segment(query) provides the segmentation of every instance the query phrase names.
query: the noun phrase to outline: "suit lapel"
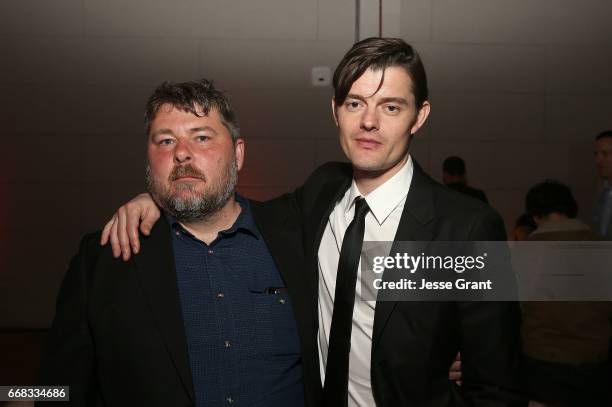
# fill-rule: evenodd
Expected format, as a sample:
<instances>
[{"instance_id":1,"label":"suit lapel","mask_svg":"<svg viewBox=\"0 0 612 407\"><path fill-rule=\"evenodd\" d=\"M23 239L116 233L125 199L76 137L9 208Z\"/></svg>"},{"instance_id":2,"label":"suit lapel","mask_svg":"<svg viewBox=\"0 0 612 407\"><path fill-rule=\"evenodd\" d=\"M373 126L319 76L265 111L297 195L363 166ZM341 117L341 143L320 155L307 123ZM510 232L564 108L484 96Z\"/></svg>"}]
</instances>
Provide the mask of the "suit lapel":
<instances>
[{"instance_id":1,"label":"suit lapel","mask_svg":"<svg viewBox=\"0 0 612 407\"><path fill-rule=\"evenodd\" d=\"M148 298L153 315L167 348L185 388L191 399L195 400L193 384L180 302L174 259L174 254L169 226L165 219L160 219L155 225L149 237L142 237L141 253L134 257L141 283Z\"/></svg>"},{"instance_id":2,"label":"suit lapel","mask_svg":"<svg viewBox=\"0 0 612 407\"><path fill-rule=\"evenodd\" d=\"M398 227L391 250L390 256L394 256L399 251L398 242L405 241L432 241L434 234L431 221L435 218L435 210L433 196L433 180L428 176L413 158L413 175L410 188L407 196ZM374 350L387 324L389 317L397 305L397 301L380 301L376 303L373 331L373 339L372 350Z\"/></svg>"}]
</instances>

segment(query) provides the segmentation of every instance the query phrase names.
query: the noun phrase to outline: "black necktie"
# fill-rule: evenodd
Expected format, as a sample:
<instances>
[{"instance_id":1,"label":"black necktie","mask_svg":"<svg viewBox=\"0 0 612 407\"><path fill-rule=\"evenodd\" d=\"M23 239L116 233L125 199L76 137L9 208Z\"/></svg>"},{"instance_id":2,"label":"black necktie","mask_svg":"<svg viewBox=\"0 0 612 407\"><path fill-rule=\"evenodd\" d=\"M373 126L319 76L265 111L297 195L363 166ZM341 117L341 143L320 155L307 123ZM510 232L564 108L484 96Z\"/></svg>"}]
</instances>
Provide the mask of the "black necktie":
<instances>
[{"instance_id":1,"label":"black necktie","mask_svg":"<svg viewBox=\"0 0 612 407\"><path fill-rule=\"evenodd\" d=\"M330 334L326 369L325 374L324 393L325 405L329 407L343 407L348 405L348 381L349 355L351 344L351 334L352 322L358 266L362 247L365 225L365 218L369 210L367 203L363 197L357 197L355 201L355 214L345 233L341 249L337 272L333 313Z\"/></svg>"}]
</instances>

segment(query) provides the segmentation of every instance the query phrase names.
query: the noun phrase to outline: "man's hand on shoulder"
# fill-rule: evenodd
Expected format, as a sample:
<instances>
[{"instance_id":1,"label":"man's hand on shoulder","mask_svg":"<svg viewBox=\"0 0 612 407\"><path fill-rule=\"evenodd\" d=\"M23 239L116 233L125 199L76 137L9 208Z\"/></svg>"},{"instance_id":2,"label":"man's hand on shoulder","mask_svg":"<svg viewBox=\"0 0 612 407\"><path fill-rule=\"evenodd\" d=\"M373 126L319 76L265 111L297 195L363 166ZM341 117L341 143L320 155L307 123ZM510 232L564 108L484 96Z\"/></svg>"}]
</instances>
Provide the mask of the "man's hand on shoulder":
<instances>
[{"instance_id":1,"label":"man's hand on shoulder","mask_svg":"<svg viewBox=\"0 0 612 407\"><path fill-rule=\"evenodd\" d=\"M449 380L454 381L457 385L461 385L462 383L461 378L462 380L461 359L460 353L458 353L455 359L450 368L449 373Z\"/></svg>"},{"instance_id":2,"label":"man's hand on shoulder","mask_svg":"<svg viewBox=\"0 0 612 407\"><path fill-rule=\"evenodd\" d=\"M100 240L100 245L105 245L110 241L113 253L116 258L121 256L125 262L130 258L132 253L137 254L140 249L140 245L138 233L138 228L145 235L149 235L154 224L159 218L161 214L159 209L151 197L148 193L144 193L137 196L125 204L121 206L105 226L102 232Z\"/></svg>"}]
</instances>

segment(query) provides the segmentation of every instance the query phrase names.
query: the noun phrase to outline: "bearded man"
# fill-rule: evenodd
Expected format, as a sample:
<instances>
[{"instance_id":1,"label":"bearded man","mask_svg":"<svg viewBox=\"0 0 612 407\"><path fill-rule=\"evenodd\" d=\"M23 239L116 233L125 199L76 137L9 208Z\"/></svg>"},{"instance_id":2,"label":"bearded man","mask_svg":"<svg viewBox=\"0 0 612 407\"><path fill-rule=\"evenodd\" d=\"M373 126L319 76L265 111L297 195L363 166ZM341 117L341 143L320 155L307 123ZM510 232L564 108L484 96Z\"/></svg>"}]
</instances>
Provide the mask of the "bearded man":
<instances>
[{"instance_id":1,"label":"bearded man","mask_svg":"<svg viewBox=\"0 0 612 407\"><path fill-rule=\"evenodd\" d=\"M235 193L238 172L244 163L244 145L235 116L225 96L206 80L176 84L165 83L157 88L148 100L145 116L147 140L147 182L150 194L162 210L163 216L143 242L139 254L126 262L115 258L110 247L99 247L100 233L84 236L78 253L73 259L58 296L57 311L50 333L41 382L45 384L70 386L70 404L77 406L121 405L172 406L293 406L316 405L316 401L304 399L304 394L315 397L320 389L315 352L299 342L299 336L312 330L314 322L304 317L296 324L294 310L306 315L306 296L294 288L304 287L299 234L291 232L290 210L282 200L259 204L247 200Z\"/></svg>"}]
</instances>

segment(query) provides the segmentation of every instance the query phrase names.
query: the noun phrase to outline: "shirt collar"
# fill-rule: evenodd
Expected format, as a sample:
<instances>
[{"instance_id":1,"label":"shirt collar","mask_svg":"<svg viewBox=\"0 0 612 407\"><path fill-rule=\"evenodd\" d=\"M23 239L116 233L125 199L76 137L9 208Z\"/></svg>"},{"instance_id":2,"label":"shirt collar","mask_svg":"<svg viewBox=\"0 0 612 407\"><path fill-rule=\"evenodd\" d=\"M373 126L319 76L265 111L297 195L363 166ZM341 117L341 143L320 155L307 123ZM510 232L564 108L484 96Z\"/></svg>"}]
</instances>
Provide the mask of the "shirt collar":
<instances>
[{"instance_id":1,"label":"shirt collar","mask_svg":"<svg viewBox=\"0 0 612 407\"><path fill-rule=\"evenodd\" d=\"M412 179L413 173L413 164L410 154L406 162L396 174L384 183L368 194L365 198L372 214L378 223L382 225L395 208L405 199L408 193ZM354 204L355 198L363 196L358 189L354 178L349 191L349 198L344 209L347 214Z\"/></svg>"},{"instance_id":2,"label":"shirt collar","mask_svg":"<svg viewBox=\"0 0 612 407\"><path fill-rule=\"evenodd\" d=\"M241 205L241 212L232 226L228 229L222 231L218 234L225 236L233 234L239 231L243 231L253 235L256 239L261 239L261 236L253 218L250 206L248 199L237 193L235 195L236 201ZM173 216L166 212L163 212L168 222L171 226L172 230L176 231L177 230L185 233L191 235Z\"/></svg>"}]
</instances>

